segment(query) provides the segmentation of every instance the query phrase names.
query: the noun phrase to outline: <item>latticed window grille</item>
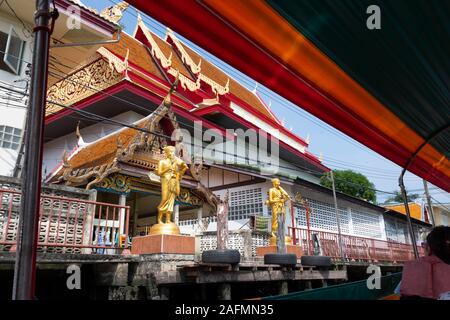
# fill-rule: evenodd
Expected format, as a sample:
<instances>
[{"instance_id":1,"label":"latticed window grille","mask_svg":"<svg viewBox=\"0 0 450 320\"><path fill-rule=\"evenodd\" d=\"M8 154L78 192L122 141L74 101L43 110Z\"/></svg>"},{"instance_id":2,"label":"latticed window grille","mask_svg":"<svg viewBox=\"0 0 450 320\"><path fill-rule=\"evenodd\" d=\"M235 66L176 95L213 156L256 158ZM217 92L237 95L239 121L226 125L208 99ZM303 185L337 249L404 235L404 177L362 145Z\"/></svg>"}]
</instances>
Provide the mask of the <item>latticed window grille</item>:
<instances>
[{"instance_id":1,"label":"latticed window grille","mask_svg":"<svg viewBox=\"0 0 450 320\"><path fill-rule=\"evenodd\" d=\"M368 212L355 209L351 209L352 220L353 228L353 234L359 236L374 238L382 238L382 232L380 224L380 215L373 213Z\"/></svg>"},{"instance_id":2,"label":"latticed window grille","mask_svg":"<svg viewBox=\"0 0 450 320\"><path fill-rule=\"evenodd\" d=\"M393 241L397 242L399 241L398 237L398 233L396 225L396 221L393 219L385 218L385 225L386 239L389 241Z\"/></svg>"},{"instance_id":3,"label":"latticed window grille","mask_svg":"<svg viewBox=\"0 0 450 320\"><path fill-rule=\"evenodd\" d=\"M380 224L380 216L377 214L355 209L347 209L342 207L338 207L338 211L339 215L341 232L345 234L379 239L382 238L382 230ZM310 220L310 228L322 231L338 232L336 216L334 204L311 199L305 198L308 202L311 211ZM295 210L298 226L303 227L307 227L306 214L306 209L302 206L296 206Z\"/></svg>"},{"instance_id":4,"label":"latticed window grille","mask_svg":"<svg viewBox=\"0 0 450 320\"><path fill-rule=\"evenodd\" d=\"M247 219L251 215L263 215L263 209L262 192L261 188L253 188L255 189L240 190L231 192L230 197L229 220L234 220Z\"/></svg>"},{"instance_id":5,"label":"latticed window grille","mask_svg":"<svg viewBox=\"0 0 450 320\"><path fill-rule=\"evenodd\" d=\"M387 240L403 243L411 244L408 227L406 222L393 218L385 218L385 227ZM417 225L413 225L413 228L417 241L423 241L419 232L419 229Z\"/></svg>"},{"instance_id":6,"label":"latticed window grille","mask_svg":"<svg viewBox=\"0 0 450 320\"><path fill-rule=\"evenodd\" d=\"M325 231L338 232L336 217L335 208L333 204L311 199L306 199L308 202L311 211L310 216L310 227L313 228ZM340 220L341 233L350 233L349 226L349 216L348 211L343 208L338 207L338 211ZM295 210L297 221L298 226L305 227L307 226L306 215L306 209L302 206L296 206Z\"/></svg>"}]
</instances>

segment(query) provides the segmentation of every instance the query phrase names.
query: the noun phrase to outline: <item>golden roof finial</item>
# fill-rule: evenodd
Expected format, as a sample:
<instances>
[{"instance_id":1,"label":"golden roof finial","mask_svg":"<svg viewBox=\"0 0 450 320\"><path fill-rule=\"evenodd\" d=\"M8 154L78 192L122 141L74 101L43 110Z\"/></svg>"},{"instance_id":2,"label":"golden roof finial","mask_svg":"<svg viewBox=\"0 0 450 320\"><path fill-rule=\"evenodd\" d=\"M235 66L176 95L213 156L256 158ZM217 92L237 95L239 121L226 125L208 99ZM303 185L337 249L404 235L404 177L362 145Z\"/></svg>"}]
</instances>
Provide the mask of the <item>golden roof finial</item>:
<instances>
[{"instance_id":1,"label":"golden roof finial","mask_svg":"<svg viewBox=\"0 0 450 320\"><path fill-rule=\"evenodd\" d=\"M100 16L114 23L118 23L122 17L124 12L129 6L128 2L123 1L113 6L109 7L106 8L101 11Z\"/></svg>"}]
</instances>

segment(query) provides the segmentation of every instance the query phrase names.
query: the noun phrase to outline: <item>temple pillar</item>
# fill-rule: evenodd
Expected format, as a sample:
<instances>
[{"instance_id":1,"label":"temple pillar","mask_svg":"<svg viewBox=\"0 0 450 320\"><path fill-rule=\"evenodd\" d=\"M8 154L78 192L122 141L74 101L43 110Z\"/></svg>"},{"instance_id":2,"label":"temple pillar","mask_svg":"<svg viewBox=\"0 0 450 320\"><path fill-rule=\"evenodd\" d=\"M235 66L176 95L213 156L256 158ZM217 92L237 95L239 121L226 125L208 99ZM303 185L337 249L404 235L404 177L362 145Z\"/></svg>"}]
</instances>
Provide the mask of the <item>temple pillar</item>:
<instances>
[{"instance_id":1,"label":"temple pillar","mask_svg":"<svg viewBox=\"0 0 450 320\"><path fill-rule=\"evenodd\" d=\"M94 220L95 210L96 206L93 204L88 204L88 209L86 212L86 217L83 232L83 242L82 244L86 246L91 245L93 241L95 233L94 232ZM91 192L89 196L89 201L96 201L97 199L97 190L93 189L89 192ZM88 254L92 253L92 248L83 248L82 251L83 254Z\"/></svg>"},{"instance_id":2,"label":"temple pillar","mask_svg":"<svg viewBox=\"0 0 450 320\"><path fill-rule=\"evenodd\" d=\"M133 237L138 235L138 212L136 202L137 204L137 196L135 192L133 195L133 218L132 235Z\"/></svg>"},{"instance_id":3,"label":"temple pillar","mask_svg":"<svg viewBox=\"0 0 450 320\"><path fill-rule=\"evenodd\" d=\"M125 223L126 213L124 208L120 208L119 211L119 224L120 228L119 231L119 235L125 234ZM119 205L121 206L125 206L126 204L126 194L120 194L119 197Z\"/></svg>"}]
</instances>

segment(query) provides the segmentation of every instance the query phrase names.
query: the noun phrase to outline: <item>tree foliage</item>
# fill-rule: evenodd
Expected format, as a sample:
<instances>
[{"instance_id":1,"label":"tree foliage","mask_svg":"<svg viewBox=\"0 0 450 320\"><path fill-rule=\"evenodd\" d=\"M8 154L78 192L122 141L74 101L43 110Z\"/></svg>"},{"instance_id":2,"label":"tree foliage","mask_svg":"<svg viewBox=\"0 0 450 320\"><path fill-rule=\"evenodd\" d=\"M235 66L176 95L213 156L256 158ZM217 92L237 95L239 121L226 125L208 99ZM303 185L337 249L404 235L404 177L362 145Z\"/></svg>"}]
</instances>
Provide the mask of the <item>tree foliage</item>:
<instances>
[{"instance_id":1,"label":"tree foliage","mask_svg":"<svg viewBox=\"0 0 450 320\"><path fill-rule=\"evenodd\" d=\"M399 190L394 190L393 193L395 194L385 200L384 204L391 203L403 203L403 196ZM419 195L406 192L407 194L407 201L410 202L411 202L419 198Z\"/></svg>"},{"instance_id":2,"label":"tree foliage","mask_svg":"<svg viewBox=\"0 0 450 320\"><path fill-rule=\"evenodd\" d=\"M360 173L349 170L333 170L336 190L337 191L374 203L376 203L376 196L375 187L373 183L369 181L367 177ZM324 174L320 180L321 185L332 189L332 183L329 174Z\"/></svg>"}]
</instances>

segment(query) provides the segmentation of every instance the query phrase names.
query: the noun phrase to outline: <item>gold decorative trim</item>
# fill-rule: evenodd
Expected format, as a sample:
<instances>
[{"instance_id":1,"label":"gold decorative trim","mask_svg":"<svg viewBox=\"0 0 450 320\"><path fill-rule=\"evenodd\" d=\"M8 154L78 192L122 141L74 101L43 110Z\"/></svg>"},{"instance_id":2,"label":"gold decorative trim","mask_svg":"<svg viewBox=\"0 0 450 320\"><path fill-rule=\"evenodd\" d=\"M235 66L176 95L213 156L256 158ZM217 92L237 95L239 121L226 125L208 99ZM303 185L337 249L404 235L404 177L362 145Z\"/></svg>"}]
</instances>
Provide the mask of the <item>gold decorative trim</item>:
<instances>
[{"instance_id":1,"label":"gold decorative trim","mask_svg":"<svg viewBox=\"0 0 450 320\"><path fill-rule=\"evenodd\" d=\"M123 75L114 68L109 67L111 66L102 57L84 68L74 73L52 85L47 92L47 100L67 105L73 104L109 87L119 82L123 79ZM54 113L62 109L63 107L47 102L46 114Z\"/></svg>"},{"instance_id":2,"label":"gold decorative trim","mask_svg":"<svg viewBox=\"0 0 450 320\"><path fill-rule=\"evenodd\" d=\"M181 58L184 63L190 67L191 71L195 74L196 74L200 73L202 60L200 60L198 64L195 64L195 63L190 56L186 51L170 28L167 28L167 36L170 36L178 50L179 50L181 54Z\"/></svg>"},{"instance_id":3,"label":"gold decorative trim","mask_svg":"<svg viewBox=\"0 0 450 320\"><path fill-rule=\"evenodd\" d=\"M138 19L138 24L141 28L143 31L146 38L149 42L151 46L151 51L152 55L159 59L163 68L168 68L171 66L172 62L171 60L172 56L172 51L170 54L168 58L167 59L157 44L150 32L143 22L142 19Z\"/></svg>"},{"instance_id":4,"label":"gold decorative trim","mask_svg":"<svg viewBox=\"0 0 450 320\"><path fill-rule=\"evenodd\" d=\"M117 160L114 160L113 162L92 168L73 169L68 161L67 153L65 150L63 157L63 173L61 177L59 177L58 182L65 182L66 185L71 186L78 186L84 184L92 178L95 178L87 184L86 189L88 190L94 185L102 181L106 177L113 173L119 172Z\"/></svg>"},{"instance_id":5,"label":"gold decorative trim","mask_svg":"<svg viewBox=\"0 0 450 320\"><path fill-rule=\"evenodd\" d=\"M200 86L199 80L203 81L211 86L213 92L217 94L223 95L229 92L229 85L230 79L229 81L229 77L225 86L219 84L213 80L201 73L201 66L202 60L197 64L193 61L191 56L187 53L183 46L176 36L172 30L168 28L167 31L167 38L170 37L178 50L181 54L182 61L188 66L189 66L191 70L197 77L197 81L199 88Z\"/></svg>"},{"instance_id":6,"label":"gold decorative trim","mask_svg":"<svg viewBox=\"0 0 450 320\"><path fill-rule=\"evenodd\" d=\"M197 196L193 195L189 189L181 189L180 193L177 198L177 200L181 201L181 202L193 205L200 205L201 203L201 201Z\"/></svg>"},{"instance_id":7,"label":"gold decorative trim","mask_svg":"<svg viewBox=\"0 0 450 320\"><path fill-rule=\"evenodd\" d=\"M229 92L229 83L230 81L228 77L227 83L223 86L214 81L206 76L200 73L198 76L198 79L200 79L211 86L212 91L217 94L222 95L223 95Z\"/></svg>"},{"instance_id":8,"label":"gold decorative trim","mask_svg":"<svg viewBox=\"0 0 450 320\"><path fill-rule=\"evenodd\" d=\"M96 184L96 187L113 190L114 191L122 193L129 193L131 190L131 182L132 178L128 176L122 174L114 173L105 178L99 183Z\"/></svg>"},{"instance_id":9,"label":"gold decorative trim","mask_svg":"<svg viewBox=\"0 0 450 320\"><path fill-rule=\"evenodd\" d=\"M193 92L199 89L201 84L200 83L200 79L197 79L196 83L187 77L181 74L179 74L179 79L181 86L185 91L186 89L192 92ZM180 71L176 70L172 67L166 72L176 77L179 72Z\"/></svg>"},{"instance_id":10,"label":"gold decorative trim","mask_svg":"<svg viewBox=\"0 0 450 320\"><path fill-rule=\"evenodd\" d=\"M118 23L121 19L123 15L123 13L129 6L129 4L124 1L121 2L116 4L116 5L108 7L102 10L100 14L101 17L114 23Z\"/></svg>"},{"instance_id":11,"label":"gold decorative trim","mask_svg":"<svg viewBox=\"0 0 450 320\"><path fill-rule=\"evenodd\" d=\"M112 70L114 68L118 73L122 73L126 71L128 69L128 65L129 49L127 49L127 52L125 57L123 61L111 52L105 48L101 46L97 51L99 54L108 60L109 66Z\"/></svg>"}]
</instances>

